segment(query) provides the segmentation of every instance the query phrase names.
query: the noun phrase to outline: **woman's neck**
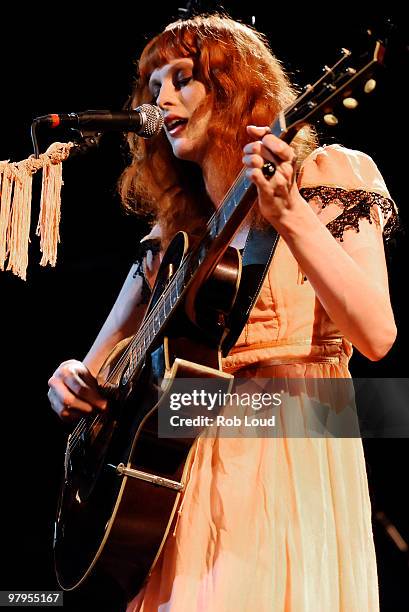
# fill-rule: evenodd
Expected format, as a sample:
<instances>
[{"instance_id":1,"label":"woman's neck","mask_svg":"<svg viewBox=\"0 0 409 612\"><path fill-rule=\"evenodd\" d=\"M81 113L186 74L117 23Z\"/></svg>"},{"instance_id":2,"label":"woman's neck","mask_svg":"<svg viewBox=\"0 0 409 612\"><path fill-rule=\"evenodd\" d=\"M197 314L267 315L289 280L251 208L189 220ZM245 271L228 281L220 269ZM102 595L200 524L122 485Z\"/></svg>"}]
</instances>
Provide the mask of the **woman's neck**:
<instances>
[{"instance_id":1,"label":"woman's neck","mask_svg":"<svg viewBox=\"0 0 409 612\"><path fill-rule=\"evenodd\" d=\"M218 161L211 158L203 161L201 165L203 178L206 190L216 209L217 207L218 209L222 201L230 186L230 182L226 183L226 174L217 162Z\"/></svg>"}]
</instances>

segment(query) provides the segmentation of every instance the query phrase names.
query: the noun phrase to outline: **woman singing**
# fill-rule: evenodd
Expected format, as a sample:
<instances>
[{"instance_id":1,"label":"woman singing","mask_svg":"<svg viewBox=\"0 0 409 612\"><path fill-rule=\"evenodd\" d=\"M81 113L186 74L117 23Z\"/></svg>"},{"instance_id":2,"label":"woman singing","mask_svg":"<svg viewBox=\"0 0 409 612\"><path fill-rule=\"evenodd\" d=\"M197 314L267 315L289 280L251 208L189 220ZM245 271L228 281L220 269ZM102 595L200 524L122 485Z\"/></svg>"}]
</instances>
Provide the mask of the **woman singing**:
<instances>
[{"instance_id":1,"label":"woman singing","mask_svg":"<svg viewBox=\"0 0 409 612\"><path fill-rule=\"evenodd\" d=\"M70 360L61 364L50 379L49 397L53 408L64 420L105 408L107 403L97 390L96 377L110 350L122 339L136 333L146 309L146 297L152 287L162 253L175 233L181 229L196 239L244 164L247 176L257 187L257 201L251 221L261 226L270 224L279 232L279 243L255 306L235 346L223 360L223 370L238 377L335 379L350 377L348 364L354 347L370 360L380 360L394 344L396 330L390 302L382 232L394 219L395 209L377 166L366 154L334 145L319 147L313 128L305 126L289 144L271 134L268 126L295 98L295 89L260 33L225 16L211 14L173 23L147 44L140 57L132 108L142 103L157 103L164 117L164 131L149 142L130 135L132 161L121 176L120 189L125 204L156 219L151 232L141 243L142 260L133 265L111 312L84 361ZM148 582L128 606L128 612L251 612L336 612L374 612L379 609L376 562L371 525L371 511L363 451L360 437L350 438L281 437L275 438L198 438L189 467L189 477L176 520ZM233 243L241 250L249 227L244 225ZM265 162L272 163L274 176L265 176Z\"/></svg>"}]
</instances>

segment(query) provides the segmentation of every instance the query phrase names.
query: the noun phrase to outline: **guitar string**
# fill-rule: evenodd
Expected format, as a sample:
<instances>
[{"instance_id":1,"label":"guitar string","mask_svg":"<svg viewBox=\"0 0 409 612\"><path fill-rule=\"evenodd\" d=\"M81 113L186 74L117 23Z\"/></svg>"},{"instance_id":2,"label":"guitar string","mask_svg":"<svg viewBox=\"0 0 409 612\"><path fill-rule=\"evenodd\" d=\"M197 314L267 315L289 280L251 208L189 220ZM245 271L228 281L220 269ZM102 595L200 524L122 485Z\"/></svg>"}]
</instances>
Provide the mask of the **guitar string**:
<instances>
[{"instance_id":1,"label":"guitar string","mask_svg":"<svg viewBox=\"0 0 409 612\"><path fill-rule=\"evenodd\" d=\"M171 282L165 289L152 310L148 315L140 330L136 333L126 351L120 358L111 371L103 387L116 376L129 359L127 354L137 352L137 346L143 336L145 336L145 331L153 323L154 334L159 332L160 328L155 332L154 319L159 314L162 307L171 293L172 289L172 285L176 285L192 258L215 225L218 218L228 205L228 201L232 193L240 186L240 182L245 173L244 167L238 175L224 197L220 207L212 215L207 223L207 227L202 239L199 244L184 260L176 272ZM330 68L312 85L307 85L301 95L291 104L287 108L283 113L288 120L290 114L306 97L310 96L320 83L342 63L351 54L344 52L341 58ZM70 450L73 450L77 444L87 425L88 420L85 416L80 421L72 433L69 440ZM102 418L102 415L97 415L87 430L90 432L97 421ZM148 351L145 345L145 351L142 351L140 358ZM277 124L278 118L273 123L271 129ZM291 128L294 124L290 124L287 130Z\"/></svg>"}]
</instances>

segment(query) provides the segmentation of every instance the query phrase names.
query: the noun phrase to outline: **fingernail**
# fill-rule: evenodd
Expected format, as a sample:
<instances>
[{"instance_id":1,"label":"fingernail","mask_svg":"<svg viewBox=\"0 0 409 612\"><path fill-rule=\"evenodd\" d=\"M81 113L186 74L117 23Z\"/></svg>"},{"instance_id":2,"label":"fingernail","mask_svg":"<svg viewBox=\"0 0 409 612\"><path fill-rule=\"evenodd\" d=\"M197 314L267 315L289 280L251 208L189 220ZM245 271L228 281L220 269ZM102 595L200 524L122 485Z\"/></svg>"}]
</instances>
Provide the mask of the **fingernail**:
<instances>
[{"instance_id":1,"label":"fingernail","mask_svg":"<svg viewBox=\"0 0 409 612\"><path fill-rule=\"evenodd\" d=\"M271 131L269 127L267 126L263 126L249 125L248 127L252 129L254 129L258 131L266 132L270 132Z\"/></svg>"}]
</instances>

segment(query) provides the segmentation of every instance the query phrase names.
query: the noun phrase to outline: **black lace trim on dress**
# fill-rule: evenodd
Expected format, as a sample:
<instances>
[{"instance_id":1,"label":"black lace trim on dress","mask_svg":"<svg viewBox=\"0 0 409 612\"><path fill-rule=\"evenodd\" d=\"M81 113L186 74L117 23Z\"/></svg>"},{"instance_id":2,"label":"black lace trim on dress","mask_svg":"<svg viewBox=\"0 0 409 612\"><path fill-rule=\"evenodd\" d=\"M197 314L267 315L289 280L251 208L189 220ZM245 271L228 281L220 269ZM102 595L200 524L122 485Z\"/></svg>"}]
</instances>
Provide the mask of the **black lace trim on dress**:
<instances>
[{"instance_id":1,"label":"black lace trim on dress","mask_svg":"<svg viewBox=\"0 0 409 612\"><path fill-rule=\"evenodd\" d=\"M133 278L140 276L143 280L141 301L142 305L148 303L151 293L151 289L144 272L143 265L143 261L149 251L151 251L153 256L160 252L161 246L160 239L150 239L140 242L138 245L135 262L137 268L133 274Z\"/></svg>"},{"instance_id":2,"label":"black lace trim on dress","mask_svg":"<svg viewBox=\"0 0 409 612\"><path fill-rule=\"evenodd\" d=\"M387 221L383 232L385 240L389 239L399 227L399 220L394 203L390 198L386 198L380 194L359 189L355 190L347 190L342 188L325 186L316 186L318 187L301 188L300 192L303 198L308 201L315 199L319 201L321 208L325 208L330 202L335 201L341 204L344 209L342 213L335 219L327 224L328 229L334 237L342 241L344 232L351 228L359 233L359 220L363 218L368 220L371 224L374 219L371 213L371 206L378 205L384 217Z\"/></svg>"}]
</instances>

